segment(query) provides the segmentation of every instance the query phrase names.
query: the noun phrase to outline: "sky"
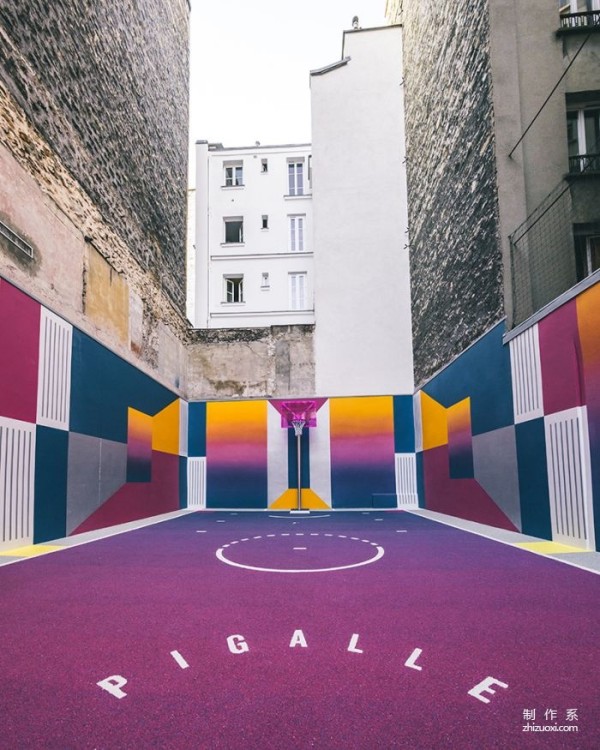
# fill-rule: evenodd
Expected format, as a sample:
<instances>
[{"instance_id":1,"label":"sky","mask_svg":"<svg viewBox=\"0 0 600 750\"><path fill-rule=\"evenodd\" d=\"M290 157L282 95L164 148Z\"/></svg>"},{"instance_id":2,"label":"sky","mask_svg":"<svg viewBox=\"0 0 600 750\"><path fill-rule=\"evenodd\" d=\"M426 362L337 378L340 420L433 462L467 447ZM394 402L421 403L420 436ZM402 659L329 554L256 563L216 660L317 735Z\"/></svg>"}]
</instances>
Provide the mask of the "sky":
<instances>
[{"instance_id":1,"label":"sky","mask_svg":"<svg viewBox=\"0 0 600 750\"><path fill-rule=\"evenodd\" d=\"M258 140L262 145L311 142L309 72L339 60L341 56L343 30L350 29L355 14L362 28L385 25L385 0L191 0L190 31L190 141L203 140L222 143L227 147L252 145Z\"/></svg>"}]
</instances>

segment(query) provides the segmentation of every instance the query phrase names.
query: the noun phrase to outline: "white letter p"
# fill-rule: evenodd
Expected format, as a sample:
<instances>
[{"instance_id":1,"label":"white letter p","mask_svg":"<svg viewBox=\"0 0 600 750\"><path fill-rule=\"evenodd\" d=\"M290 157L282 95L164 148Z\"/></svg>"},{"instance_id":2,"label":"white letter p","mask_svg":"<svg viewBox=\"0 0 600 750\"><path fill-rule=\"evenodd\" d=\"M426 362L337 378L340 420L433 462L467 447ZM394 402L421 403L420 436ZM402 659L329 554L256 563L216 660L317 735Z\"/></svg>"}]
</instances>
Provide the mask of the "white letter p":
<instances>
[{"instance_id":1,"label":"white letter p","mask_svg":"<svg viewBox=\"0 0 600 750\"><path fill-rule=\"evenodd\" d=\"M100 687L119 699L126 697L127 694L121 689L127 682L125 678L119 675L113 675L102 680L96 683Z\"/></svg>"}]
</instances>

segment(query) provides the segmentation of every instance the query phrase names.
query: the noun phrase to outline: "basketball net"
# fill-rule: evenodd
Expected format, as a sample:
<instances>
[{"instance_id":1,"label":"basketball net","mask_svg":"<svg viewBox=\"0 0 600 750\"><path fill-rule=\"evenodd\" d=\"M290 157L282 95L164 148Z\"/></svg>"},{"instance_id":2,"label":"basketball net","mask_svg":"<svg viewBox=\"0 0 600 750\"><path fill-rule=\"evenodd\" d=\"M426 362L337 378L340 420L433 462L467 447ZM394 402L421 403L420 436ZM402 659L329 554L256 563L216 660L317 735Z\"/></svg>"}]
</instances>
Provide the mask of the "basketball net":
<instances>
[{"instance_id":1,"label":"basketball net","mask_svg":"<svg viewBox=\"0 0 600 750\"><path fill-rule=\"evenodd\" d=\"M303 419L293 419L291 423L294 429L295 436L298 437L302 435L303 429L307 421Z\"/></svg>"}]
</instances>

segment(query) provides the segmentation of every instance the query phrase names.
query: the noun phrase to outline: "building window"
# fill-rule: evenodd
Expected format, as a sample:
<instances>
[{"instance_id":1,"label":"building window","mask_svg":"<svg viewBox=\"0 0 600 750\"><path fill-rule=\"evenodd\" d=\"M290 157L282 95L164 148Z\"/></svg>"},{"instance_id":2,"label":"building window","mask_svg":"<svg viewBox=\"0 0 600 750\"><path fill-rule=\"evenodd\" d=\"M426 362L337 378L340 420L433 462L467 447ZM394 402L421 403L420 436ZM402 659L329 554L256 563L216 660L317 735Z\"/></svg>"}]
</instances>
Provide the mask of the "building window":
<instances>
[{"instance_id":1,"label":"building window","mask_svg":"<svg viewBox=\"0 0 600 750\"><path fill-rule=\"evenodd\" d=\"M304 235L305 215L299 215L297 216L289 216L289 252L304 252Z\"/></svg>"},{"instance_id":2,"label":"building window","mask_svg":"<svg viewBox=\"0 0 600 750\"><path fill-rule=\"evenodd\" d=\"M600 269L600 232L597 234L579 235L575 234L576 265L578 282L594 272Z\"/></svg>"},{"instance_id":3,"label":"building window","mask_svg":"<svg viewBox=\"0 0 600 750\"><path fill-rule=\"evenodd\" d=\"M600 107L597 103L588 107L567 111L567 126L569 161L569 172L595 171L600 169Z\"/></svg>"},{"instance_id":4,"label":"building window","mask_svg":"<svg viewBox=\"0 0 600 750\"><path fill-rule=\"evenodd\" d=\"M288 162L288 192L289 196L304 195L304 165L303 161L294 161L292 162Z\"/></svg>"},{"instance_id":5,"label":"building window","mask_svg":"<svg viewBox=\"0 0 600 750\"><path fill-rule=\"evenodd\" d=\"M244 301L243 294L243 275L234 275L230 276L224 276L224 302L229 303L241 303Z\"/></svg>"},{"instance_id":6,"label":"building window","mask_svg":"<svg viewBox=\"0 0 600 750\"><path fill-rule=\"evenodd\" d=\"M562 14L588 12L600 9L600 0L559 0L559 12Z\"/></svg>"},{"instance_id":7,"label":"building window","mask_svg":"<svg viewBox=\"0 0 600 750\"><path fill-rule=\"evenodd\" d=\"M293 310L301 310L306 309L306 278L307 274L304 272L299 273L289 273L290 308Z\"/></svg>"},{"instance_id":8,"label":"building window","mask_svg":"<svg viewBox=\"0 0 600 750\"><path fill-rule=\"evenodd\" d=\"M225 187L243 186L243 163L241 162L224 163L224 183Z\"/></svg>"},{"instance_id":9,"label":"building window","mask_svg":"<svg viewBox=\"0 0 600 750\"><path fill-rule=\"evenodd\" d=\"M224 219L225 235L225 244L239 244L244 242L243 235L243 217L231 217Z\"/></svg>"},{"instance_id":10,"label":"building window","mask_svg":"<svg viewBox=\"0 0 600 750\"><path fill-rule=\"evenodd\" d=\"M264 229L268 229L268 215L262 215L262 223L261 228Z\"/></svg>"},{"instance_id":11,"label":"building window","mask_svg":"<svg viewBox=\"0 0 600 750\"><path fill-rule=\"evenodd\" d=\"M268 171L268 161L266 158L262 158L264 159L261 159L261 173L267 173Z\"/></svg>"}]
</instances>

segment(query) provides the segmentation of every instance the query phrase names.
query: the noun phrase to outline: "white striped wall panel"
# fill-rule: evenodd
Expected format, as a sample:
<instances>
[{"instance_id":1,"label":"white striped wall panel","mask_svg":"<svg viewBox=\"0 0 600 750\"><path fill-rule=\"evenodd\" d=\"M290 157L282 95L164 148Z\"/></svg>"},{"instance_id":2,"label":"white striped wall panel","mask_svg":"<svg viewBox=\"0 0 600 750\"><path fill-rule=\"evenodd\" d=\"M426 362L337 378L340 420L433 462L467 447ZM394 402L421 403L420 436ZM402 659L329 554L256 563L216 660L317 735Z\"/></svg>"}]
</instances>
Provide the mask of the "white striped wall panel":
<instances>
[{"instance_id":1,"label":"white striped wall panel","mask_svg":"<svg viewBox=\"0 0 600 750\"><path fill-rule=\"evenodd\" d=\"M35 465L35 425L6 418L0 418L0 549L5 550L33 543L33 536L34 469Z\"/></svg>"},{"instance_id":2,"label":"white striped wall panel","mask_svg":"<svg viewBox=\"0 0 600 750\"><path fill-rule=\"evenodd\" d=\"M69 430L71 377L72 326L54 314L42 307L41 311L38 380L37 424L60 429Z\"/></svg>"},{"instance_id":3,"label":"white striped wall panel","mask_svg":"<svg viewBox=\"0 0 600 750\"><path fill-rule=\"evenodd\" d=\"M589 441L587 421L587 411L585 407L577 407L545 417L546 450L552 531L553 540L559 542L588 549L594 549L594 531Z\"/></svg>"},{"instance_id":4,"label":"white striped wall panel","mask_svg":"<svg viewBox=\"0 0 600 750\"><path fill-rule=\"evenodd\" d=\"M206 458L202 457L193 457L187 459L187 502L188 508L204 508L206 505Z\"/></svg>"},{"instance_id":5,"label":"white striped wall panel","mask_svg":"<svg viewBox=\"0 0 600 750\"><path fill-rule=\"evenodd\" d=\"M543 397L538 324L529 328L509 342L511 366L514 416L516 424L522 422L543 416Z\"/></svg>"},{"instance_id":6,"label":"white striped wall panel","mask_svg":"<svg viewBox=\"0 0 600 750\"><path fill-rule=\"evenodd\" d=\"M395 454L396 484L396 491L398 499L398 506L403 508L408 507L418 507L417 481L416 474L416 459L415 454L410 453L408 454Z\"/></svg>"}]
</instances>

